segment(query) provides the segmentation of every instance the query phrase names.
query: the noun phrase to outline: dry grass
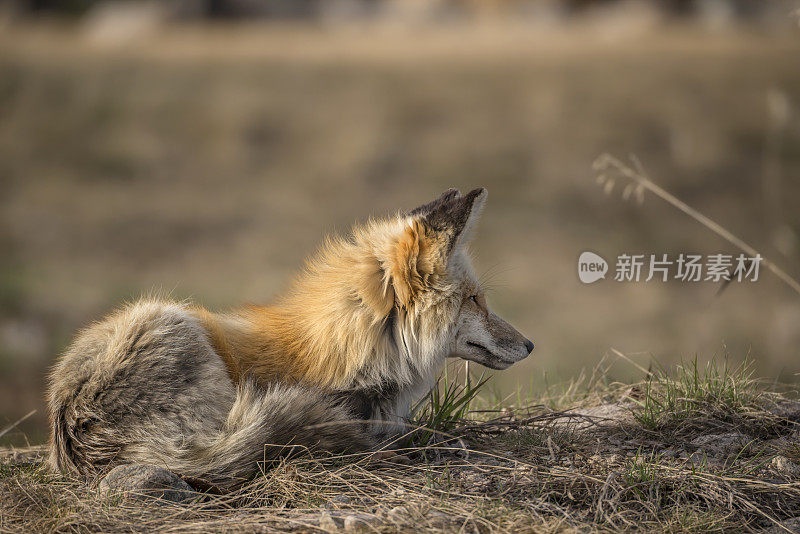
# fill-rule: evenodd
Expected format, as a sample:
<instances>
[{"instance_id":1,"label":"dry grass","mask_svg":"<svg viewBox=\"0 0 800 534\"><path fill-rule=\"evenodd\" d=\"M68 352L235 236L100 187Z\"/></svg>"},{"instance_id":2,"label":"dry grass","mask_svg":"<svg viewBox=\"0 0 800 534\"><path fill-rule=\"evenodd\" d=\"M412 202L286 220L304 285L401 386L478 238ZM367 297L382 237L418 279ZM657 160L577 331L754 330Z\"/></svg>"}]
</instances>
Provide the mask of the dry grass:
<instances>
[{"instance_id":1,"label":"dry grass","mask_svg":"<svg viewBox=\"0 0 800 534\"><path fill-rule=\"evenodd\" d=\"M366 456L325 459L296 459L276 467L235 493L220 495L199 493L194 501L178 505L102 499L96 491L96 482L86 483L50 474L41 466L39 449L5 453L0 473L0 530L25 532L100 531L148 532L153 531L332 531L343 529L388 532L648 531L752 531L769 528L790 532L800 504L800 451L798 447L800 405L766 389L761 382L754 380L746 367L729 369L722 364L695 371L694 365L650 374L645 381L632 385L607 383L601 378L567 389L572 397L572 408L554 410L551 397L525 408L474 412L450 432L462 439L468 449L442 447L403 449L410 462L370 462ZM558 402L570 404L563 395Z\"/></svg>"}]
</instances>

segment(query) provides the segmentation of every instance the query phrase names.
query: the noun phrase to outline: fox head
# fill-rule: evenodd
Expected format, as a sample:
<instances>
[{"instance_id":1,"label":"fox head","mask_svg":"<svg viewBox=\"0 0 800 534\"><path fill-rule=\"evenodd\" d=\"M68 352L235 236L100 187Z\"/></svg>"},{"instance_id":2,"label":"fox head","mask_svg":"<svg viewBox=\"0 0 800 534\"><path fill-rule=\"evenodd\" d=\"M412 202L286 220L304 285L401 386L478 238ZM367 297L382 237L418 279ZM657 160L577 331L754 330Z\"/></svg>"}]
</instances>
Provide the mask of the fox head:
<instances>
[{"instance_id":1,"label":"fox head","mask_svg":"<svg viewBox=\"0 0 800 534\"><path fill-rule=\"evenodd\" d=\"M442 346L448 357L457 357L476 362L492 369L504 369L528 356L533 349L533 343L512 326L489 309L482 289L472 267L467 247L487 198L487 189L479 188L462 195L455 189L446 190L438 199L410 211L406 228L394 244L394 256L389 258L387 270L394 291L395 305L410 320L432 323L423 326L423 330L434 331L439 330L445 342Z\"/></svg>"},{"instance_id":2,"label":"fox head","mask_svg":"<svg viewBox=\"0 0 800 534\"><path fill-rule=\"evenodd\" d=\"M534 345L508 323L489 310L481 287L472 267L467 247L487 197L487 190L480 188L463 195L454 189L446 191L435 200L406 213L356 226L350 236L329 239L320 252L311 258L290 292L274 310L273 317L281 323L271 329L281 333L275 351L294 355L291 360L299 367L296 374L306 380L338 388L373 387L377 384L395 383L401 386L426 383L434 378L447 357L456 357L473 361L494 369L504 369L529 355Z\"/></svg>"}]
</instances>

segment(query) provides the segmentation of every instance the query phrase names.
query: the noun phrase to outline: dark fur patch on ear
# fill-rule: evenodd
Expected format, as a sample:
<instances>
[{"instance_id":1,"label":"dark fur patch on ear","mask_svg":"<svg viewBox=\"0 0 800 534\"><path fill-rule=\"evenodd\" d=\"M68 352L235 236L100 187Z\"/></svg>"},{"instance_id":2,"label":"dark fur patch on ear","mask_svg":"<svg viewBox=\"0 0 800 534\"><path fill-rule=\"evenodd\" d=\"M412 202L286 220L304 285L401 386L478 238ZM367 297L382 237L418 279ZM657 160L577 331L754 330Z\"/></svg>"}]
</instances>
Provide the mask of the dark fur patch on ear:
<instances>
[{"instance_id":1,"label":"dark fur patch on ear","mask_svg":"<svg viewBox=\"0 0 800 534\"><path fill-rule=\"evenodd\" d=\"M428 203L418 207L411 211L409 215L413 216L418 215L425 215L460 196L460 192L454 188L450 188L444 192L436 199Z\"/></svg>"},{"instance_id":2,"label":"dark fur patch on ear","mask_svg":"<svg viewBox=\"0 0 800 534\"><path fill-rule=\"evenodd\" d=\"M441 232L447 232L452 234L451 245L464 229L471 216L473 205L477 197L485 191L482 187L471 191L465 195L451 198L447 201L440 204L425 215L425 219L428 225L435 230Z\"/></svg>"}]
</instances>

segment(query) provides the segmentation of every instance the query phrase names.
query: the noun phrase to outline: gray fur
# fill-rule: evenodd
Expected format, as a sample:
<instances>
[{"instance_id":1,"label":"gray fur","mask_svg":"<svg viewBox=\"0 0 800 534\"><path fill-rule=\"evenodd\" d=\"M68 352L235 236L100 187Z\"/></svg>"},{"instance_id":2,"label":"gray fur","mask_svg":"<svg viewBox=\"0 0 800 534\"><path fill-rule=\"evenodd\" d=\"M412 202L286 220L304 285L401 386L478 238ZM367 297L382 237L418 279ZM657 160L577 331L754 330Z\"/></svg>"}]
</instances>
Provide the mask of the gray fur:
<instances>
[{"instance_id":1,"label":"gray fur","mask_svg":"<svg viewBox=\"0 0 800 534\"><path fill-rule=\"evenodd\" d=\"M158 465L186 475L204 478L218 485L232 486L257 474L260 462L271 462L300 450L323 450L335 453L368 449L372 444L348 411L334 397L296 385L278 384L262 387L249 379L236 387L195 319L178 305L145 300L125 308L80 333L51 373L49 395L51 426L51 464L55 469L90 476L118 464L139 463Z\"/></svg>"}]
</instances>

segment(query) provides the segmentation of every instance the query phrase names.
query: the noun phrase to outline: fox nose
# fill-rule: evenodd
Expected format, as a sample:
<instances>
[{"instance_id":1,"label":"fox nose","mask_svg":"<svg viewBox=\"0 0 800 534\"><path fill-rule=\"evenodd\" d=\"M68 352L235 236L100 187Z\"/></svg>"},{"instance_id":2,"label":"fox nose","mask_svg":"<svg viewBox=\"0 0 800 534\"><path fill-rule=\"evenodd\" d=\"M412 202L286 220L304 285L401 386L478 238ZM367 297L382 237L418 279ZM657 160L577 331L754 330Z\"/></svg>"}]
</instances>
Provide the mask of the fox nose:
<instances>
[{"instance_id":1,"label":"fox nose","mask_svg":"<svg viewBox=\"0 0 800 534\"><path fill-rule=\"evenodd\" d=\"M525 346L528 352L529 353L533 352L534 346L533 342L527 339L525 341Z\"/></svg>"}]
</instances>

